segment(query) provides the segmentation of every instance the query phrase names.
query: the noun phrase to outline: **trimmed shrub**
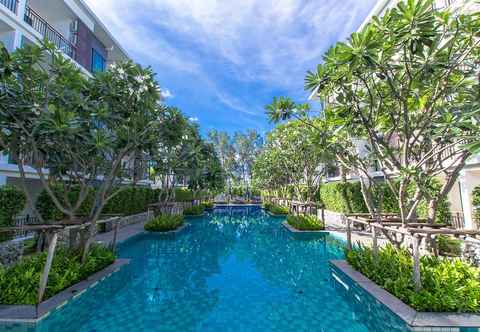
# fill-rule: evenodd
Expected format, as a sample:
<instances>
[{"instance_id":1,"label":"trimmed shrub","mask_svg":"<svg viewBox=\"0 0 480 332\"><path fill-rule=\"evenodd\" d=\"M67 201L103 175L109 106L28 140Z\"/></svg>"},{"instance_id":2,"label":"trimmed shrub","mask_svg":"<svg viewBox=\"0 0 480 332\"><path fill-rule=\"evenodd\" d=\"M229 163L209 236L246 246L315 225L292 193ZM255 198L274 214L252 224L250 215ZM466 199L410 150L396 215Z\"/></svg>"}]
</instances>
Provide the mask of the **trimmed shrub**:
<instances>
[{"instance_id":1,"label":"trimmed shrub","mask_svg":"<svg viewBox=\"0 0 480 332\"><path fill-rule=\"evenodd\" d=\"M475 208L475 220L479 228L480 226L480 186L476 186L472 192L473 200L472 202Z\"/></svg>"},{"instance_id":2,"label":"trimmed shrub","mask_svg":"<svg viewBox=\"0 0 480 332\"><path fill-rule=\"evenodd\" d=\"M184 188L175 188L175 201L180 202L189 202L194 200L197 198L195 198L192 190ZM165 199L165 195L159 188L157 191L156 189L157 195L157 199L159 195L162 201L163 200ZM196 196L202 196L201 192Z\"/></svg>"},{"instance_id":3,"label":"trimmed shrub","mask_svg":"<svg viewBox=\"0 0 480 332\"><path fill-rule=\"evenodd\" d=\"M156 202L158 198L158 191L145 187L128 187L123 189L120 193L111 199L103 209L103 214L114 214L131 215L141 213L146 211L149 204ZM51 198L44 189L37 199L36 207L44 219L58 221L64 219L65 215L57 209ZM78 211L78 215L88 215L94 201L94 193L92 189L88 194L86 199ZM78 197L79 189L73 188L69 194L70 203L74 203ZM63 188L57 187L53 190L59 198L63 197Z\"/></svg>"},{"instance_id":4,"label":"trimmed shrub","mask_svg":"<svg viewBox=\"0 0 480 332\"><path fill-rule=\"evenodd\" d=\"M0 187L0 226L12 226L14 217L24 209L26 202L26 198L25 194L21 190L9 185L4 186Z\"/></svg>"},{"instance_id":5,"label":"trimmed shrub","mask_svg":"<svg viewBox=\"0 0 480 332\"><path fill-rule=\"evenodd\" d=\"M202 205L196 205L186 209L183 212L184 215L189 216L196 216L201 215L203 214L205 209L204 205L200 204Z\"/></svg>"},{"instance_id":6,"label":"trimmed shrub","mask_svg":"<svg viewBox=\"0 0 480 332\"><path fill-rule=\"evenodd\" d=\"M459 257L462 253L462 242L459 240L451 237L449 236L441 235L437 237L437 241L439 252L442 255Z\"/></svg>"},{"instance_id":7,"label":"trimmed shrub","mask_svg":"<svg viewBox=\"0 0 480 332\"><path fill-rule=\"evenodd\" d=\"M350 204L352 211L357 213L364 212L368 212L366 205L365 205L361 191L359 182L349 182L345 183L339 182L331 182L320 187L320 194L321 200L325 207L325 209L336 212L347 213L349 204ZM342 194L344 190L347 198Z\"/></svg>"},{"instance_id":8,"label":"trimmed shrub","mask_svg":"<svg viewBox=\"0 0 480 332\"><path fill-rule=\"evenodd\" d=\"M45 300L67 288L87 278L94 273L99 271L112 264L115 260L115 256L112 251L103 246L95 245L92 248L85 264L81 264L81 256L78 252L74 252L61 248L56 250L51 269L45 295ZM18 264L6 269L0 269L0 304L8 305L21 304L32 305L37 304L38 288L40 279L45 264L47 253L42 253L37 255L24 258Z\"/></svg>"},{"instance_id":9,"label":"trimmed shrub","mask_svg":"<svg viewBox=\"0 0 480 332\"><path fill-rule=\"evenodd\" d=\"M108 202L104 209L103 213L108 214L115 214L132 215L141 213L147 211L148 205L156 202L157 198L153 189L145 187L128 187Z\"/></svg>"},{"instance_id":10,"label":"trimmed shrub","mask_svg":"<svg viewBox=\"0 0 480 332\"><path fill-rule=\"evenodd\" d=\"M55 221L59 221L65 218L65 216L62 212L58 210L50 196L45 189L40 194L37 199L36 206L37 209L44 219L48 221L52 220ZM93 191L89 191L85 200L77 212L79 216L80 215L86 215L88 214L93 203L94 197ZM71 204L75 203L78 197L80 191L79 187L74 187L69 191L68 199ZM56 186L52 188L52 189L58 199L62 202L64 195L64 191L62 186Z\"/></svg>"},{"instance_id":11,"label":"trimmed shrub","mask_svg":"<svg viewBox=\"0 0 480 332\"><path fill-rule=\"evenodd\" d=\"M421 259L421 277L423 289L416 291L413 281L413 258L406 249L397 249L390 245L380 249L376 259L373 254L372 249L360 245L346 253L348 263L371 280L398 298L418 311L437 312L465 312L476 313L480 312L480 270L458 259L454 259L424 256Z\"/></svg>"},{"instance_id":12,"label":"trimmed shrub","mask_svg":"<svg viewBox=\"0 0 480 332\"><path fill-rule=\"evenodd\" d=\"M184 217L180 215L161 215L153 219L145 224L144 229L151 232L166 232L176 230L184 224Z\"/></svg>"},{"instance_id":13,"label":"trimmed shrub","mask_svg":"<svg viewBox=\"0 0 480 332\"><path fill-rule=\"evenodd\" d=\"M304 216L300 215L298 216L288 215L287 220L288 224L294 228L301 231L318 231L326 229L324 223L319 220L314 216Z\"/></svg>"},{"instance_id":14,"label":"trimmed shrub","mask_svg":"<svg viewBox=\"0 0 480 332\"><path fill-rule=\"evenodd\" d=\"M327 183L320 188L320 198L326 209L336 212L347 213L349 204L353 213L366 213L368 210L364 201L359 181L343 183L339 182ZM399 213L399 208L398 203L393 193L388 185L384 182L377 182L373 190L373 196L374 202L381 212L394 213ZM439 202L437 209L436 220L439 223L448 223L451 217L450 204L446 198ZM427 218L428 212L426 201L422 201L417 208L417 215L421 218ZM433 181L432 190L439 190L440 183L437 181ZM408 190L408 195L412 196L415 190L415 186L411 186ZM342 192L345 191L346 199Z\"/></svg>"},{"instance_id":15,"label":"trimmed shrub","mask_svg":"<svg viewBox=\"0 0 480 332\"><path fill-rule=\"evenodd\" d=\"M210 202L203 202L202 205L203 205L205 209L210 210L214 208L214 202L208 201Z\"/></svg>"},{"instance_id":16,"label":"trimmed shrub","mask_svg":"<svg viewBox=\"0 0 480 332\"><path fill-rule=\"evenodd\" d=\"M285 207L280 206L269 203L265 203L263 206L265 210L275 215L286 215L289 213L289 209Z\"/></svg>"}]
</instances>

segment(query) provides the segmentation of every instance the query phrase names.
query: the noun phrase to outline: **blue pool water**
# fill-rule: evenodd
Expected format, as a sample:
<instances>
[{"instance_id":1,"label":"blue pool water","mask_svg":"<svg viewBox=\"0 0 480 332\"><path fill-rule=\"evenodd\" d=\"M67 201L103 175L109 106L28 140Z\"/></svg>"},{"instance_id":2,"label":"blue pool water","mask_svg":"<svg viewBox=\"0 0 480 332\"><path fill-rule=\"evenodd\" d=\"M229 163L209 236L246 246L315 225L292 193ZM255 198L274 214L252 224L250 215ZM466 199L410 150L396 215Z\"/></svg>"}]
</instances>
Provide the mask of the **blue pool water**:
<instances>
[{"instance_id":1,"label":"blue pool water","mask_svg":"<svg viewBox=\"0 0 480 332\"><path fill-rule=\"evenodd\" d=\"M119 257L131 259L131 263L110 277L46 318L32 331L75 331L79 332L150 331L322 331L360 332L405 331L392 314L381 308L375 310L380 313L373 321L367 307L348 297L337 282L331 278L329 260L343 258L343 242L332 236L320 234L312 236L292 235L281 226L283 219L270 217L258 208L220 208L202 218L189 219L190 226L177 235L144 234L135 237L120 245Z\"/></svg>"}]
</instances>

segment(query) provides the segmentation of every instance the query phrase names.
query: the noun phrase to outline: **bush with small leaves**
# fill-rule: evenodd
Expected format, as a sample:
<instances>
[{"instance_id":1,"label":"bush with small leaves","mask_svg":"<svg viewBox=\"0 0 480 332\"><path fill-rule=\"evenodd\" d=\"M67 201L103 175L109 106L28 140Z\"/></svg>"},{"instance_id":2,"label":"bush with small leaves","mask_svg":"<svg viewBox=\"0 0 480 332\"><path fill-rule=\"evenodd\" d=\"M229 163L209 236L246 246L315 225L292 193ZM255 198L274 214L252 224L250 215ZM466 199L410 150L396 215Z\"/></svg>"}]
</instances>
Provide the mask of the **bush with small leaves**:
<instances>
[{"instance_id":1,"label":"bush with small leaves","mask_svg":"<svg viewBox=\"0 0 480 332\"><path fill-rule=\"evenodd\" d=\"M146 223L144 227L145 231L156 232L166 232L175 230L181 227L184 223L184 217L180 215L161 215Z\"/></svg>"}]
</instances>

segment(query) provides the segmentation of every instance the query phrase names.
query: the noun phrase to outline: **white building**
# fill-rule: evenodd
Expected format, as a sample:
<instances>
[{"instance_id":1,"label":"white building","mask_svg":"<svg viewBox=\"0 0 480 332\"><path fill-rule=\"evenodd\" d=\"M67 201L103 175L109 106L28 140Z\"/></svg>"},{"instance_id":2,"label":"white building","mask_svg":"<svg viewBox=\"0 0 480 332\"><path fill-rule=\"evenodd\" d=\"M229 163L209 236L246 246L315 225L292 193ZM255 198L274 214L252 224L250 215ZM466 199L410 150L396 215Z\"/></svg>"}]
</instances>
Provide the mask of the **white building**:
<instances>
[{"instance_id":1,"label":"white building","mask_svg":"<svg viewBox=\"0 0 480 332\"><path fill-rule=\"evenodd\" d=\"M26 44L37 43L46 38L53 43L88 76L96 72L105 70L109 64L130 59L127 53L83 0L0 0L0 40L10 52ZM19 174L18 167L12 163L8 155L0 155L0 185L10 184L19 185ZM41 187L36 177L36 172L27 166L26 170L33 193L40 191Z\"/></svg>"},{"instance_id":2,"label":"white building","mask_svg":"<svg viewBox=\"0 0 480 332\"><path fill-rule=\"evenodd\" d=\"M451 210L453 217L457 219L456 224L462 224L466 229L480 228L475 219L475 208L472 203L472 192L476 186L480 186L480 155L475 155L467 161L466 167L462 170L458 180L449 195L449 200L451 204ZM441 9L448 7L454 11L460 8L464 11L469 12L480 11L480 3L468 0L435 0L435 7ZM397 5L401 0L378 0L377 4L359 27L360 31L374 16L382 16L388 9ZM327 177L327 182L340 181L339 168L333 165L329 169ZM383 175L374 164L371 168L372 177L382 178ZM359 150L364 150L365 142L359 142L357 145ZM355 174L350 174L346 177L351 180L358 178ZM315 92L309 99L316 99Z\"/></svg>"}]
</instances>

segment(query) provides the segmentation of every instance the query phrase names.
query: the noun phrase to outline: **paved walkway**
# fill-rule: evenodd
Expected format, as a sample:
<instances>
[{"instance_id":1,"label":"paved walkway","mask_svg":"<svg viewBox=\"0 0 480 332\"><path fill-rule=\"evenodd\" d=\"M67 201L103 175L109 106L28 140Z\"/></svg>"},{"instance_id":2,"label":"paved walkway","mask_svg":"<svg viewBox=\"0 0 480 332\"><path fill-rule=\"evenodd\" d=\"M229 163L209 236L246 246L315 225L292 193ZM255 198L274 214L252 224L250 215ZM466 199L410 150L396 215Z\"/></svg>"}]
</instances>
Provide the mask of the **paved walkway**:
<instances>
[{"instance_id":1,"label":"paved walkway","mask_svg":"<svg viewBox=\"0 0 480 332\"><path fill-rule=\"evenodd\" d=\"M372 246L372 239L371 234L367 232L357 231L352 231L352 243L360 243L366 246ZM345 226L337 224L327 223L326 229L332 233L336 234L336 235L341 237L346 240L347 238L346 230ZM382 246L390 242L384 237L379 235L378 240L378 245Z\"/></svg>"},{"instance_id":2,"label":"paved walkway","mask_svg":"<svg viewBox=\"0 0 480 332\"><path fill-rule=\"evenodd\" d=\"M118 230L117 239L117 244L122 242L136 235L144 232L144 226L145 222L140 222L142 223L137 223L129 225L123 227ZM109 231L111 232L101 233L96 235L95 240L104 244L107 245L111 244L113 240L114 231Z\"/></svg>"}]
</instances>

